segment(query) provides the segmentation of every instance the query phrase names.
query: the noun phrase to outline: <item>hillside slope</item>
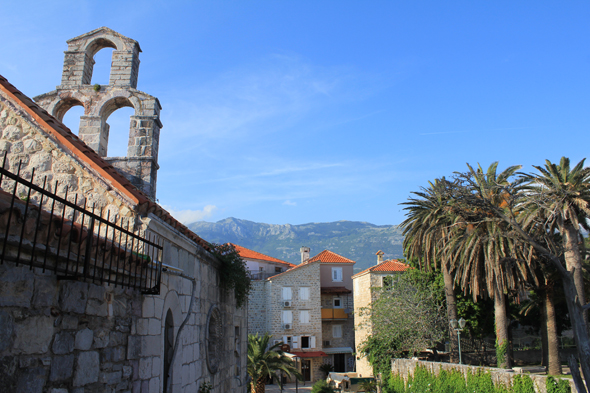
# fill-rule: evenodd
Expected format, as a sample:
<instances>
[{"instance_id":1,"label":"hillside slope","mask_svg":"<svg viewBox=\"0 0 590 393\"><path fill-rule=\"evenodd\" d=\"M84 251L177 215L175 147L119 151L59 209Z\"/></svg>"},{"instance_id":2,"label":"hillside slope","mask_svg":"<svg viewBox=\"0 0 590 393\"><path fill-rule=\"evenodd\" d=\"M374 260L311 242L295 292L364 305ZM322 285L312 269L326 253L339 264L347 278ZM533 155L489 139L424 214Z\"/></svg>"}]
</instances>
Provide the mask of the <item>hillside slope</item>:
<instances>
[{"instance_id":1,"label":"hillside slope","mask_svg":"<svg viewBox=\"0 0 590 393\"><path fill-rule=\"evenodd\" d=\"M342 221L327 223L313 223L298 225L275 225L255 222L233 218L228 218L214 223L201 221L190 224L189 228L208 241L218 243L231 242L280 259L296 264L300 263L300 246L307 246L311 248L311 256L315 255L325 249L335 252L356 261L355 271L363 270L377 263L375 254L379 249L384 252L387 259L402 257L402 248L403 236L401 231L396 225L376 225L364 222Z\"/></svg>"}]
</instances>

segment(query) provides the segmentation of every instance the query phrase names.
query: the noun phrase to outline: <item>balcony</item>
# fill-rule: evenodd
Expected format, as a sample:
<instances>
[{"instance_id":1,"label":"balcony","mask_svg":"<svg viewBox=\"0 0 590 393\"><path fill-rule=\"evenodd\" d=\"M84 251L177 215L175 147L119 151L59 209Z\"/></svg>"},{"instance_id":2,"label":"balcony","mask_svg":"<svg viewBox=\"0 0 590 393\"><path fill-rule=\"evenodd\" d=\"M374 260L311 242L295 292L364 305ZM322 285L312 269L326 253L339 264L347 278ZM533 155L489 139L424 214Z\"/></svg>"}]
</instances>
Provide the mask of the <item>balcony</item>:
<instances>
[{"instance_id":1,"label":"balcony","mask_svg":"<svg viewBox=\"0 0 590 393\"><path fill-rule=\"evenodd\" d=\"M345 312L345 309L341 308L322 308L321 310L321 314L322 320L330 320L347 319L349 318L349 314Z\"/></svg>"}]
</instances>

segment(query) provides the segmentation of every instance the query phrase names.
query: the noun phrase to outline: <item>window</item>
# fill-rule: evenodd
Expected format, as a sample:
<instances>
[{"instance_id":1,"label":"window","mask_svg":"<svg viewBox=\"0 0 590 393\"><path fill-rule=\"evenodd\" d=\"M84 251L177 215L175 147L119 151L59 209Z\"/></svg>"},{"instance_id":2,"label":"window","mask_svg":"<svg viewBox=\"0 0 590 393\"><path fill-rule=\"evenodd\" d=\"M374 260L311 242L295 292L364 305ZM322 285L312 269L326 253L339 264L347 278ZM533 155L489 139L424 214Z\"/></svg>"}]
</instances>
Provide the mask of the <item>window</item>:
<instances>
[{"instance_id":1,"label":"window","mask_svg":"<svg viewBox=\"0 0 590 393\"><path fill-rule=\"evenodd\" d=\"M283 287L282 290L282 299L285 300L291 300L292 298L292 288L290 287Z\"/></svg>"},{"instance_id":2,"label":"window","mask_svg":"<svg viewBox=\"0 0 590 393\"><path fill-rule=\"evenodd\" d=\"M335 282L341 282L343 281L342 276L342 267L332 267L332 281Z\"/></svg>"},{"instance_id":3,"label":"window","mask_svg":"<svg viewBox=\"0 0 590 393\"><path fill-rule=\"evenodd\" d=\"M310 322L309 310L301 310L300 313L300 323L303 324L309 324Z\"/></svg>"},{"instance_id":4,"label":"window","mask_svg":"<svg viewBox=\"0 0 590 393\"><path fill-rule=\"evenodd\" d=\"M382 284L383 288L391 288L393 285L395 281L394 277L392 276L384 276L382 280Z\"/></svg>"},{"instance_id":5,"label":"window","mask_svg":"<svg viewBox=\"0 0 590 393\"><path fill-rule=\"evenodd\" d=\"M300 287L299 290L299 296L300 300L309 300L310 288L308 287Z\"/></svg>"},{"instance_id":6,"label":"window","mask_svg":"<svg viewBox=\"0 0 590 393\"><path fill-rule=\"evenodd\" d=\"M315 336L301 336L301 348L304 349L315 348Z\"/></svg>"},{"instance_id":7,"label":"window","mask_svg":"<svg viewBox=\"0 0 590 393\"><path fill-rule=\"evenodd\" d=\"M288 310L284 310L283 312L282 310L282 320L283 324L291 324L293 319L292 316L292 311Z\"/></svg>"},{"instance_id":8,"label":"window","mask_svg":"<svg viewBox=\"0 0 590 393\"><path fill-rule=\"evenodd\" d=\"M293 344L293 337L291 336L283 336L283 343L288 344L291 348Z\"/></svg>"},{"instance_id":9,"label":"window","mask_svg":"<svg viewBox=\"0 0 590 393\"><path fill-rule=\"evenodd\" d=\"M264 271L264 267L259 267L259 271L262 272Z\"/></svg>"},{"instance_id":10,"label":"window","mask_svg":"<svg viewBox=\"0 0 590 393\"><path fill-rule=\"evenodd\" d=\"M275 267L275 273L280 273L282 272L282 268L280 267Z\"/></svg>"},{"instance_id":11,"label":"window","mask_svg":"<svg viewBox=\"0 0 590 393\"><path fill-rule=\"evenodd\" d=\"M333 307L336 308L342 308L343 306L342 298L338 297L334 297L333 300Z\"/></svg>"},{"instance_id":12,"label":"window","mask_svg":"<svg viewBox=\"0 0 590 393\"><path fill-rule=\"evenodd\" d=\"M342 325L333 325L332 330L332 334L333 338L341 338L342 336Z\"/></svg>"}]
</instances>

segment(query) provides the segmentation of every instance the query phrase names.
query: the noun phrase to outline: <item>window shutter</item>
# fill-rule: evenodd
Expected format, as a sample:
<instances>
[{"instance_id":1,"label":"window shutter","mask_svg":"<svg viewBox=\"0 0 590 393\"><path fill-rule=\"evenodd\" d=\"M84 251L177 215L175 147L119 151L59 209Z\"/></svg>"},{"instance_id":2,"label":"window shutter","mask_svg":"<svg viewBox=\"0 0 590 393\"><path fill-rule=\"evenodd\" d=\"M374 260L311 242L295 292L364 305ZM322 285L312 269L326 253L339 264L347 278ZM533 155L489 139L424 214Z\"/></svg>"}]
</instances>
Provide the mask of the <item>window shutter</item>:
<instances>
[{"instance_id":1,"label":"window shutter","mask_svg":"<svg viewBox=\"0 0 590 393\"><path fill-rule=\"evenodd\" d=\"M287 336L283 336L282 340L284 344L287 344L288 338L287 340Z\"/></svg>"},{"instance_id":2,"label":"window shutter","mask_svg":"<svg viewBox=\"0 0 590 393\"><path fill-rule=\"evenodd\" d=\"M289 287L283 287L282 290L282 296L283 300L291 300L292 296L291 288Z\"/></svg>"},{"instance_id":3,"label":"window shutter","mask_svg":"<svg viewBox=\"0 0 590 393\"><path fill-rule=\"evenodd\" d=\"M310 339L310 348L315 348L316 346L316 341L315 336L311 336Z\"/></svg>"},{"instance_id":4,"label":"window shutter","mask_svg":"<svg viewBox=\"0 0 590 393\"><path fill-rule=\"evenodd\" d=\"M299 347L298 340L298 336L294 336L292 337L293 343L293 347L294 349L298 349Z\"/></svg>"}]
</instances>

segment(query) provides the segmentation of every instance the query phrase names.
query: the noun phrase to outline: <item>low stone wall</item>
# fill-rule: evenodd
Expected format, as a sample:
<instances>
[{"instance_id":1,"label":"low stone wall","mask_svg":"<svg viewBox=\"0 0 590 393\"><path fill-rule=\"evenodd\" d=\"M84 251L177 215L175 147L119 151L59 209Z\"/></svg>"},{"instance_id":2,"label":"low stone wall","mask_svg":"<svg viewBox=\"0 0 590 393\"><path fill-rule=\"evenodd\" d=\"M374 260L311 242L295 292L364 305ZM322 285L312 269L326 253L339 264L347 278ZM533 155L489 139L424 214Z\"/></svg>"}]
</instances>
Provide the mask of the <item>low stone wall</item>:
<instances>
[{"instance_id":1,"label":"low stone wall","mask_svg":"<svg viewBox=\"0 0 590 393\"><path fill-rule=\"evenodd\" d=\"M432 362L409 359L392 359L392 373L402 375L406 381L408 376L413 376L415 368L419 365L426 368L427 370L437 376L442 369L448 371L455 370L461 372L465 376L469 373L474 373L479 370L483 370L490 373L492 379L495 384L500 383L507 385L512 383L512 379L516 374L512 371L508 371L495 368L471 366L448 363ZM546 376L528 374L535 386L536 393L546 393ZM572 392L577 392L573 380L568 380Z\"/></svg>"}]
</instances>

